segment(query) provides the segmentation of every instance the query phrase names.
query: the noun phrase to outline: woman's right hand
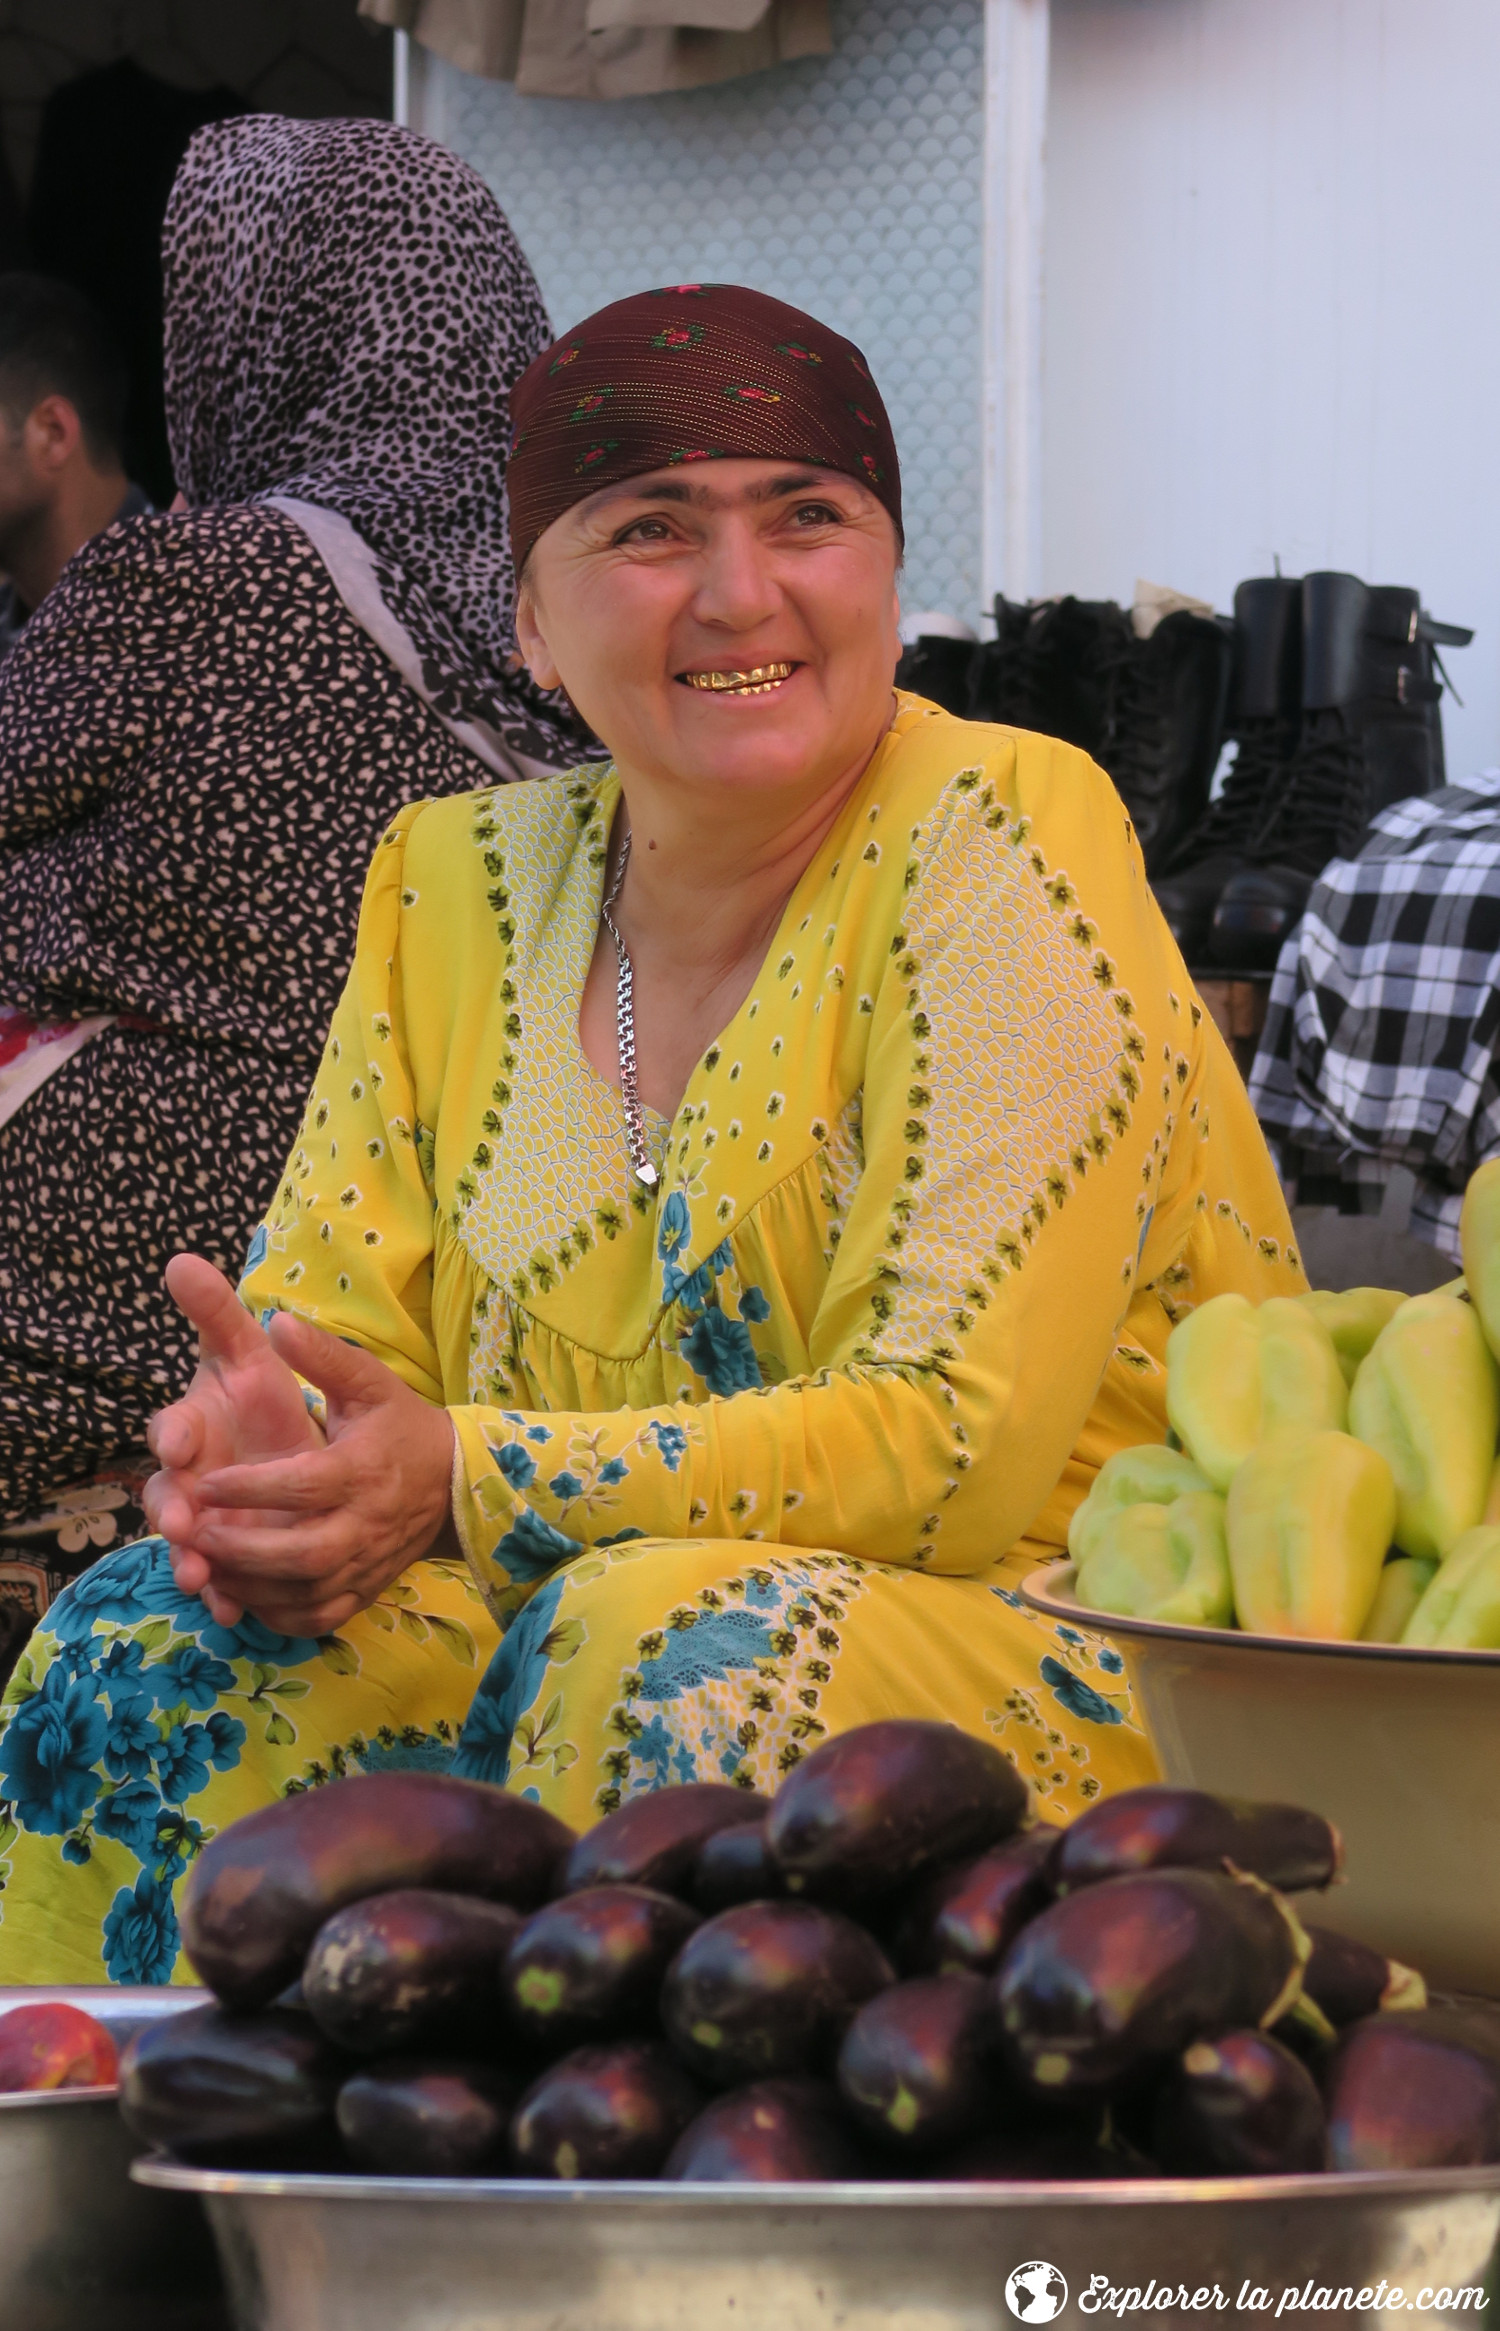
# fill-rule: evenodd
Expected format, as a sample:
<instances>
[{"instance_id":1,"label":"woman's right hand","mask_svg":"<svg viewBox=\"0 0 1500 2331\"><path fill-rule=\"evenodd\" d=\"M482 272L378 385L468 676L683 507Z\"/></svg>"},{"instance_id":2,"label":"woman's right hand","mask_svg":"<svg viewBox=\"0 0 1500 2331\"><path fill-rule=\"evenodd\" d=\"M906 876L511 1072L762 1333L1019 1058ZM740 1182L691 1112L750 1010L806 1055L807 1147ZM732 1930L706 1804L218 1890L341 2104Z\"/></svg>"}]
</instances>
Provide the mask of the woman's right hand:
<instances>
[{"instance_id":1,"label":"woman's right hand","mask_svg":"<svg viewBox=\"0 0 1500 2331\"><path fill-rule=\"evenodd\" d=\"M146 1439L161 1468L146 1484L143 1504L152 1527L169 1542L176 1584L185 1592L200 1594L219 1624L235 1625L242 1606L213 1589L211 1563L193 1548L193 1540L203 1512L196 1487L205 1477L230 1465L279 1460L324 1447L324 1435L308 1411L299 1380L240 1302L228 1281L202 1258L180 1253L167 1265L166 1282L175 1303L199 1331L199 1363L187 1394L152 1418ZM225 1522L224 1509L215 1509L213 1520Z\"/></svg>"}]
</instances>

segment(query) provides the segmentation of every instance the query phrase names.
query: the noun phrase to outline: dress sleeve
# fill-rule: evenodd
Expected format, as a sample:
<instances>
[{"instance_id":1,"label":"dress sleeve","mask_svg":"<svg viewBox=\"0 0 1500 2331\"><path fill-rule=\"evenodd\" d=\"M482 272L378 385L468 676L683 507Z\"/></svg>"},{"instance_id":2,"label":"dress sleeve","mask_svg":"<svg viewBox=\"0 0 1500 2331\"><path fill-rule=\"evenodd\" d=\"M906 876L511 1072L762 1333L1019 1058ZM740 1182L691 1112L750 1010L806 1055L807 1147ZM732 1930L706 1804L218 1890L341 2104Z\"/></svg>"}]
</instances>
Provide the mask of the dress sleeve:
<instances>
[{"instance_id":1,"label":"dress sleeve","mask_svg":"<svg viewBox=\"0 0 1500 2331\"><path fill-rule=\"evenodd\" d=\"M455 1515L471 1563L502 1620L554 1566L590 1546L640 1536L766 1539L957 1575L980 1571L1022 1536L1053 1490L1089 1412L1131 1297L1173 1126L1171 1077L1144 1091L1146 1050L1129 981L1166 990L1166 942L1115 795L1081 755L1067 756L1077 806L1048 823L1088 888L1035 848L1026 816L1000 802L979 770L915 832L903 914L874 1003L862 1104L863 1165L815 1321L806 1373L710 1398L640 1411L577 1415L459 1407ZM704 1317L728 1354L749 1350L757 1290L745 1291L736 1318L712 1301Z\"/></svg>"},{"instance_id":2,"label":"dress sleeve","mask_svg":"<svg viewBox=\"0 0 1500 2331\"><path fill-rule=\"evenodd\" d=\"M354 962L334 1016L296 1144L264 1221L252 1236L240 1298L263 1319L274 1309L291 1310L362 1346L393 1369L409 1387L436 1404L444 1399L442 1368L432 1329L433 1241L430 1135L416 1116L399 974L399 931L403 854L409 828L426 804L406 807L379 842L366 879Z\"/></svg>"}]
</instances>

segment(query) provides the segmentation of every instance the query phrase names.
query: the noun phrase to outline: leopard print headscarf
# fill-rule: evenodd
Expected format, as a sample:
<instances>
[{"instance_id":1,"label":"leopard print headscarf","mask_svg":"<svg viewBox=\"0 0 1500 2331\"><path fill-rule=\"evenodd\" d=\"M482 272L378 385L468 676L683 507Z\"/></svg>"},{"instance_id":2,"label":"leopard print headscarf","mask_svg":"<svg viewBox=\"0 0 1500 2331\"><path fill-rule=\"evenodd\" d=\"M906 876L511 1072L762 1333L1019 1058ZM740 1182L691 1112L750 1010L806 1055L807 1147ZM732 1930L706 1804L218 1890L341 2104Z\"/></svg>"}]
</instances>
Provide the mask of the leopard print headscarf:
<instances>
[{"instance_id":1,"label":"leopard print headscarf","mask_svg":"<svg viewBox=\"0 0 1500 2331\"><path fill-rule=\"evenodd\" d=\"M424 696L454 725L477 724L529 759L560 767L588 748L564 701L539 690L513 664L515 591L504 500L510 387L552 336L537 283L496 201L476 174L443 147L389 123L363 119L304 121L260 114L213 124L195 135L175 180L164 224L166 410L177 483L192 506L276 500L338 513L362 540L384 608L410 641Z\"/></svg>"}]
</instances>

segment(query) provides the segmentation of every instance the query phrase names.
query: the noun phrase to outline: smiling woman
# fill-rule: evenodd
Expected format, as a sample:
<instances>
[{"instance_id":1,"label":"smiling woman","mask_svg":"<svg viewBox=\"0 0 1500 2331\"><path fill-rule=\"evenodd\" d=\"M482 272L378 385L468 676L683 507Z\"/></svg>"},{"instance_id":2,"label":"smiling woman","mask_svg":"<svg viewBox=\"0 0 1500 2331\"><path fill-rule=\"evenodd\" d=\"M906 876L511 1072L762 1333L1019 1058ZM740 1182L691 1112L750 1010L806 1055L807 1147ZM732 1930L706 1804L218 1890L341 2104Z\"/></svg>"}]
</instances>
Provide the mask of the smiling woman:
<instances>
[{"instance_id":1,"label":"smiling woman","mask_svg":"<svg viewBox=\"0 0 1500 2331\"><path fill-rule=\"evenodd\" d=\"M515 391L510 496L522 651L538 684L564 687L613 755L604 768L408 808L390 826L368 876L356 957L297 1144L236 1293L202 1261L179 1256L169 1279L204 1354L191 1393L155 1422L150 1514L163 1535L101 1562L57 1603L9 1693L0 1769L14 1824L0 1930L0 1980L159 1979L178 1969L173 1884L215 1824L331 1773L417 1762L522 1788L577 1824L667 1780L723 1776L766 1790L823 1735L886 1714L936 1715L1001 1742L1054 1818L1153 1772L1116 1653L1022 1608L1018 1577L1064 1545L1070 1512L1113 1450L1165 1436L1163 1345L1180 1309L1231 1287L1259 1298L1304 1284L1277 1184L1240 1083L1150 899L1134 834L1106 777L1077 751L1035 736L966 724L894 692L900 475L882 404L857 351L807 316L735 287L678 286L606 309L537 360Z\"/></svg>"}]
</instances>

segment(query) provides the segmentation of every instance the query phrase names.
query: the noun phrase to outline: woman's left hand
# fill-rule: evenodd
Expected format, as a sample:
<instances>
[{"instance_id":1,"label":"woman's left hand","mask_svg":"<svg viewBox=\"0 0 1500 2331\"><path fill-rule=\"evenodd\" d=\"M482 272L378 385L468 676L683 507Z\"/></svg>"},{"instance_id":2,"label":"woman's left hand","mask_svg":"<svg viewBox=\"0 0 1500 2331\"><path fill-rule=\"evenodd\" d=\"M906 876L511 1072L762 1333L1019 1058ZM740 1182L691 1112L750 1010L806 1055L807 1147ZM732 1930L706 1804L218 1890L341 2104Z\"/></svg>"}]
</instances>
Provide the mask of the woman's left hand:
<instances>
[{"instance_id":1,"label":"woman's left hand","mask_svg":"<svg viewBox=\"0 0 1500 2331\"><path fill-rule=\"evenodd\" d=\"M185 1561L195 1584L206 1562L216 1596L233 1601L279 1632L307 1637L329 1634L372 1603L409 1564L436 1550L451 1531L450 1484L456 1437L447 1411L424 1400L375 1357L290 1314L277 1314L266 1330L279 1357L326 1395L327 1447L263 1462L230 1465L202 1476L195 1484L196 1515L190 1545L172 1545L174 1571Z\"/></svg>"}]
</instances>

